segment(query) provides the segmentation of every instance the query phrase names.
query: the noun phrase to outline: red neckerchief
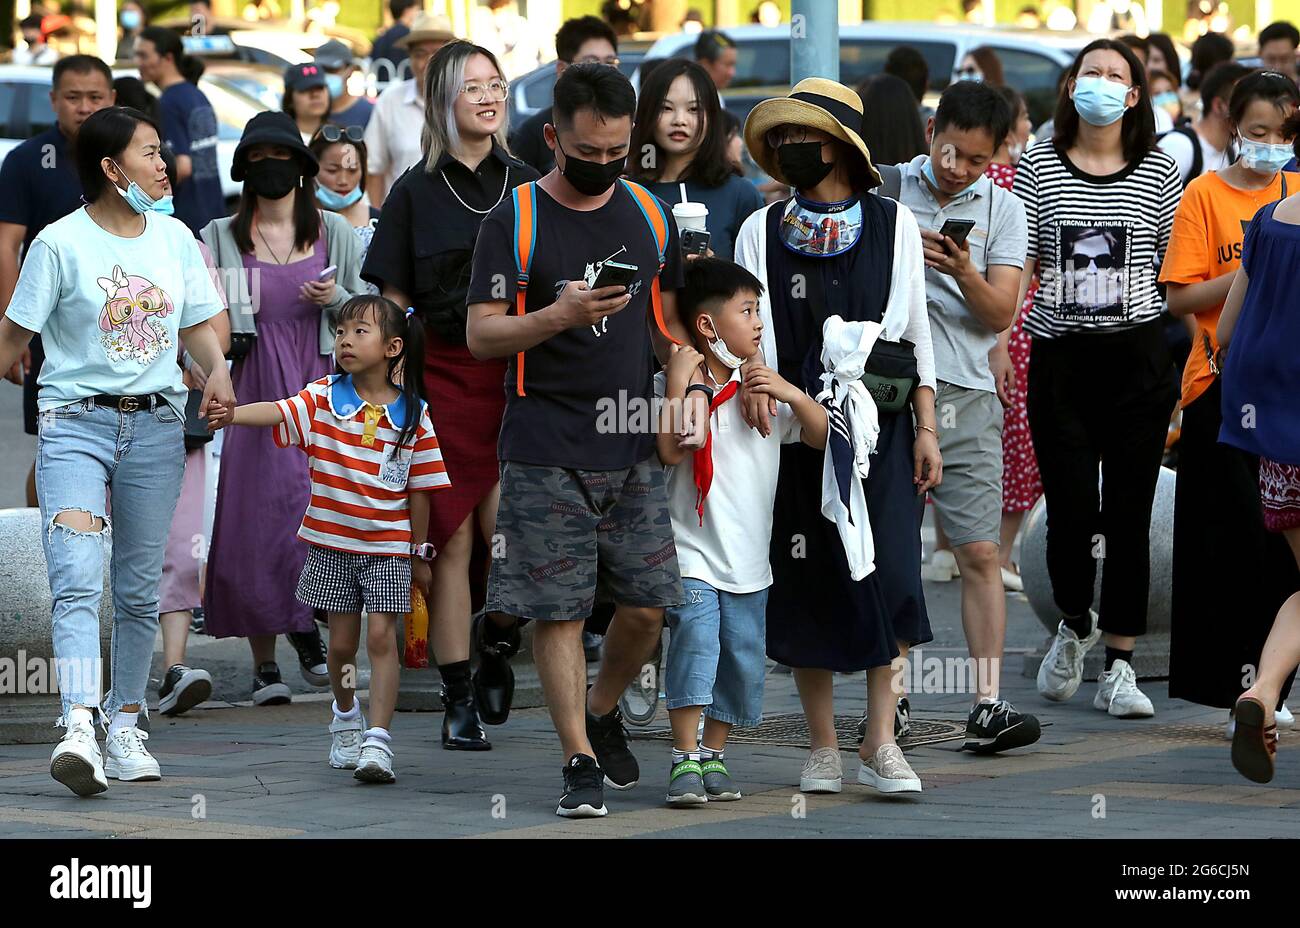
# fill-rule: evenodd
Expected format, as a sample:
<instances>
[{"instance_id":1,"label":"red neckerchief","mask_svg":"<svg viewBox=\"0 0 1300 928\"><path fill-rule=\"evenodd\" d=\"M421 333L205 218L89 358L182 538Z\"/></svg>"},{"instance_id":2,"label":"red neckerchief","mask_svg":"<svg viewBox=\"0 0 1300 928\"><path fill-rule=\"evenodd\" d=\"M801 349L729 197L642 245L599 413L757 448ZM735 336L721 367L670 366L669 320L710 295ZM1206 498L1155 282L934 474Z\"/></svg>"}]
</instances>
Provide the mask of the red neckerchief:
<instances>
[{"instance_id":1,"label":"red neckerchief","mask_svg":"<svg viewBox=\"0 0 1300 928\"><path fill-rule=\"evenodd\" d=\"M706 496L710 489L714 474L712 456L712 432L711 423L703 447L694 452L694 478L697 489L697 510L702 527ZM709 406L710 420L712 413L737 393L739 382L733 379L718 390Z\"/></svg>"}]
</instances>

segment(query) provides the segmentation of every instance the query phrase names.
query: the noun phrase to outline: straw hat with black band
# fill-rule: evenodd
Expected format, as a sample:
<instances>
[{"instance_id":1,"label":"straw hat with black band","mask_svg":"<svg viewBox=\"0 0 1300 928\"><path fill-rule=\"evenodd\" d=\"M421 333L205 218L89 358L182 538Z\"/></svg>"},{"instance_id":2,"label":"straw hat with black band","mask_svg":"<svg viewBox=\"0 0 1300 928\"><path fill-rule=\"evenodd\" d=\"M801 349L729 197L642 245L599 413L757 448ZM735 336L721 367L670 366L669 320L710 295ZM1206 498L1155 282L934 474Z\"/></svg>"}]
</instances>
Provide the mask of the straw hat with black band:
<instances>
[{"instance_id":1,"label":"straw hat with black band","mask_svg":"<svg viewBox=\"0 0 1300 928\"><path fill-rule=\"evenodd\" d=\"M453 31L450 19L443 15L421 13L415 19L408 34L397 40L394 44L400 48L407 49L414 44L424 42L436 42L447 43L455 40L456 36Z\"/></svg>"},{"instance_id":2,"label":"straw hat with black band","mask_svg":"<svg viewBox=\"0 0 1300 928\"><path fill-rule=\"evenodd\" d=\"M776 150L767 142L768 131L783 125L793 125L820 130L859 151L865 161L870 180L867 188L878 186L882 181L862 136L863 114L861 98L856 92L834 81L822 78L808 78L799 82L788 96L764 100L754 107L746 121L744 135L747 147L755 161L767 174L782 183L788 183L781 172Z\"/></svg>"}]
</instances>

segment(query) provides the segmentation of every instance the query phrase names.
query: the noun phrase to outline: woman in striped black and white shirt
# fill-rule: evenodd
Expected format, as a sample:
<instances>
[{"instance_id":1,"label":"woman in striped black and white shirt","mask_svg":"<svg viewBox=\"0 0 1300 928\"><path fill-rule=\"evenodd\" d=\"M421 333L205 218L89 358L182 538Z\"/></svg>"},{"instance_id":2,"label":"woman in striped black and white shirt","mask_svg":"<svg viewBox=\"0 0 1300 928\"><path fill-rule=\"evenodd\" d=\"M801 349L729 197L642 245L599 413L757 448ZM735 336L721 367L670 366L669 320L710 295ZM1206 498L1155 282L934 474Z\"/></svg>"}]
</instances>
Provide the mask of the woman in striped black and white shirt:
<instances>
[{"instance_id":1,"label":"woman in striped black and white shirt","mask_svg":"<svg viewBox=\"0 0 1300 928\"><path fill-rule=\"evenodd\" d=\"M1119 42L1100 38L1082 50L1071 69L1055 114L1055 138L1031 147L1019 164L1013 190L1025 201L1029 230L1025 280L1038 270L1041 282L1024 328L1034 337L1028 376L1028 415L1048 509L1047 558L1055 601L1063 616L1055 640L1038 673L1039 692L1059 702L1073 695L1081 684L1084 654L1103 636L1107 655L1093 706L1121 718L1152 716L1152 705L1137 687L1131 661L1137 637L1145 633L1149 577L1148 536L1151 509L1169 418L1178 394L1176 372L1163 338L1157 277L1182 189L1175 161L1156 148L1153 116L1143 67L1131 51ZM1098 616L1092 609L1097 557L1107 558ZM1104 487L1099 493L1097 471L1100 462Z\"/></svg>"}]
</instances>

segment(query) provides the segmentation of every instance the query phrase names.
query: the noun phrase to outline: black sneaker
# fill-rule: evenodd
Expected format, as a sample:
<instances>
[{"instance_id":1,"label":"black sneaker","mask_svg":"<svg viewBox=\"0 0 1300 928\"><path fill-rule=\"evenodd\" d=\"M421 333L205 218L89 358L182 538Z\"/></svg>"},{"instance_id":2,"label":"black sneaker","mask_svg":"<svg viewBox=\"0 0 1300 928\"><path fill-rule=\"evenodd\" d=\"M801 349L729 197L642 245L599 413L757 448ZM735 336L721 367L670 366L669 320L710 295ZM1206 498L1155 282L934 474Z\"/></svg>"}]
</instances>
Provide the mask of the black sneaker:
<instances>
[{"instance_id":1,"label":"black sneaker","mask_svg":"<svg viewBox=\"0 0 1300 928\"><path fill-rule=\"evenodd\" d=\"M592 632L584 631L582 637L585 658L587 663L592 663L599 662L601 658L601 652L603 641L603 636Z\"/></svg>"},{"instance_id":2,"label":"black sneaker","mask_svg":"<svg viewBox=\"0 0 1300 928\"><path fill-rule=\"evenodd\" d=\"M200 607L195 607L191 612L190 633L196 634L206 635L205 615L204 610Z\"/></svg>"},{"instance_id":3,"label":"black sneaker","mask_svg":"<svg viewBox=\"0 0 1300 928\"><path fill-rule=\"evenodd\" d=\"M318 629L314 624L310 631L286 633L287 638L297 653L303 678L312 686L321 687L329 686L329 677L325 646Z\"/></svg>"},{"instance_id":4,"label":"black sneaker","mask_svg":"<svg viewBox=\"0 0 1300 928\"><path fill-rule=\"evenodd\" d=\"M210 676L206 670L190 668L182 664L176 664L168 669L159 690L159 711L162 715L169 716L179 715L208 699L212 691L212 682Z\"/></svg>"},{"instance_id":5,"label":"black sneaker","mask_svg":"<svg viewBox=\"0 0 1300 928\"><path fill-rule=\"evenodd\" d=\"M602 817L608 813L603 800L603 774L595 759L587 755L574 754L563 769L564 791L556 811L558 816L569 818Z\"/></svg>"},{"instance_id":6,"label":"black sneaker","mask_svg":"<svg viewBox=\"0 0 1300 928\"><path fill-rule=\"evenodd\" d=\"M895 742L905 738L910 734L910 703L907 697L901 697L896 705L893 730ZM857 739L859 745L865 741L868 723L868 715L864 710L864 715L859 721L857 728Z\"/></svg>"},{"instance_id":7,"label":"black sneaker","mask_svg":"<svg viewBox=\"0 0 1300 928\"><path fill-rule=\"evenodd\" d=\"M288 685L283 683L278 666L275 662L267 662L258 666L254 678L252 700L255 705L274 705L287 704L291 702L291 695Z\"/></svg>"},{"instance_id":8,"label":"black sneaker","mask_svg":"<svg viewBox=\"0 0 1300 928\"><path fill-rule=\"evenodd\" d=\"M635 786L639 779L639 765L628 746L628 737L620 710L617 706L603 717L594 716L588 709L586 713L586 733L595 753L599 766L604 773L604 782L614 789L627 790Z\"/></svg>"},{"instance_id":9,"label":"black sneaker","mask_svg":"<svg viewBox=\"0 0 1300 928\"><path fill-rule=\"evenodd\" d=\"M1006 699L991 703L981 703L972 708L968 720L963 748L979 754L990 754L1031 744L1039 740L1041 733L1039 721L1035 716L1020 713Z\"/></svg>"}]
</instances>

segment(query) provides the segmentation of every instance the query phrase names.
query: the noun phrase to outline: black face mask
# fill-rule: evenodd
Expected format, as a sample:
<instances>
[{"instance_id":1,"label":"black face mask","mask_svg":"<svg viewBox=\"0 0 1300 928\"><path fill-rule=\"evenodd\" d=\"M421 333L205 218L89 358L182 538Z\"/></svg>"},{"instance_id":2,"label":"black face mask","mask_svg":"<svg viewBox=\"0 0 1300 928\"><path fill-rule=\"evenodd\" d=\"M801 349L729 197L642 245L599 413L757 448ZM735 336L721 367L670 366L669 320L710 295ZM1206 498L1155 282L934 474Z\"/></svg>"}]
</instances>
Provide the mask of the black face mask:
<instances>
[{"instance_id":1,"label":"black face mask","mask_svg":"<svg viewBox=\"0 0 1300 928\"><path fill-rule=\"evenodd\" d=\"M821 155L821 142L807 142L797 143L787 142L777 148L778 163L782 173L787 181L798 190L807 190L817 185L829 174L834 165L822 162Z\"/></svg>"},{"instance_id":2,"label":"black face mask","mask_svg":"<svg viewBox=\"0 0 1300 928\"><path fill-rule=\"evenodd\" d=\"M282 199L299 186L302 176L301 166L295 158L284 159L264 158L258 161L248 163L245 169L245 181L254 193L262 197L273 200Z\"/></svg>"},{"instance_id":3,"label":"black face mask","mask_svg":"<svg viewBox=\"0 0 1300 928\"><path fill-rule=\"evenodd\" d=\"M565 155L566 163L561 173L576 191L588 197L594 197L605 194L625 170L626 155L608 163L598 163L576 158L565 152L556 137L557 148Z\"/></svg>"}]
</instances>

